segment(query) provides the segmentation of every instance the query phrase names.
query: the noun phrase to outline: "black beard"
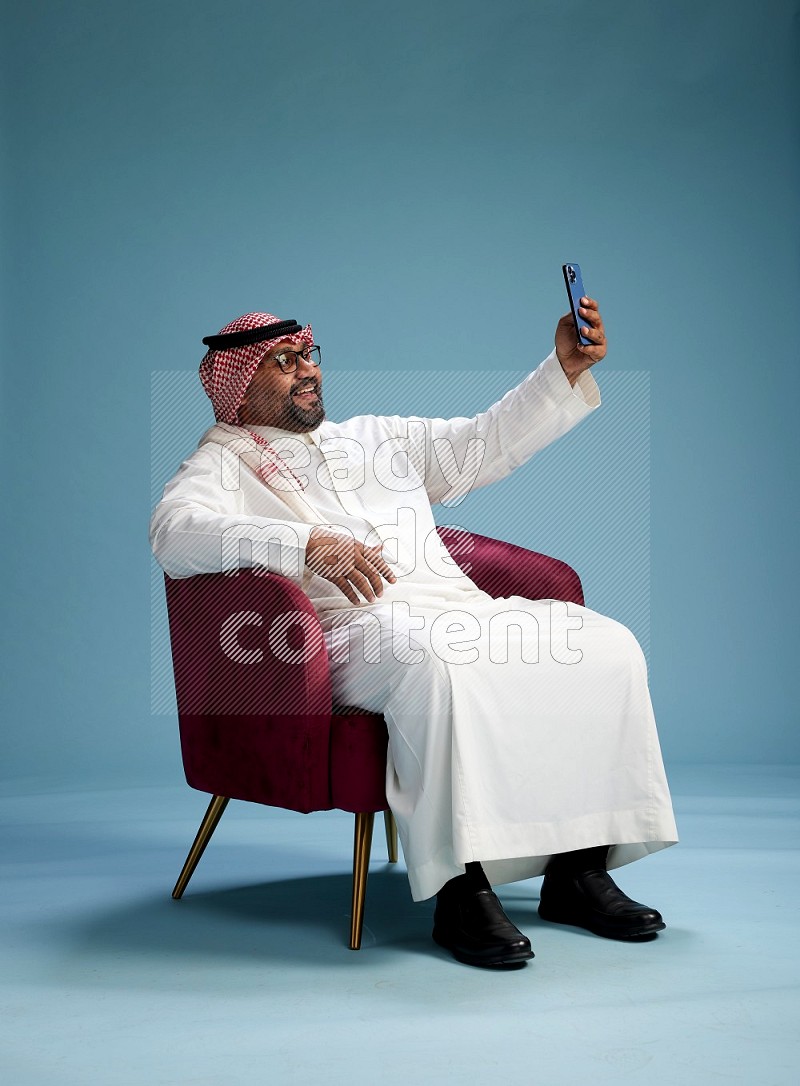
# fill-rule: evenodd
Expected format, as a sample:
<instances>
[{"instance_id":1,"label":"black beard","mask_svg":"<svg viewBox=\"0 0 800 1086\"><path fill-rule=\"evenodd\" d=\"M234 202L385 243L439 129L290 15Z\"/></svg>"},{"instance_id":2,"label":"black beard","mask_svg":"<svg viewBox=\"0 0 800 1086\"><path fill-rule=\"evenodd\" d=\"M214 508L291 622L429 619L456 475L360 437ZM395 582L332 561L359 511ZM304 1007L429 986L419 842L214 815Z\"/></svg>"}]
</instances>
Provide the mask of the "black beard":
<instances>
[{"instance_id":1,"label":"black beard","mask_svg":"<svg viewBox=\"0 0 800 1086\"><path fill-rule=\"evenodd\" d=\"M307 432L316 428L325 419L325 410L321 392L317 389L317 401L308 408L303 408L296 403L292 395L289 396L289 404L288 417L297 425L285 427L295 432Z\"/></svg>"}]
</instances>

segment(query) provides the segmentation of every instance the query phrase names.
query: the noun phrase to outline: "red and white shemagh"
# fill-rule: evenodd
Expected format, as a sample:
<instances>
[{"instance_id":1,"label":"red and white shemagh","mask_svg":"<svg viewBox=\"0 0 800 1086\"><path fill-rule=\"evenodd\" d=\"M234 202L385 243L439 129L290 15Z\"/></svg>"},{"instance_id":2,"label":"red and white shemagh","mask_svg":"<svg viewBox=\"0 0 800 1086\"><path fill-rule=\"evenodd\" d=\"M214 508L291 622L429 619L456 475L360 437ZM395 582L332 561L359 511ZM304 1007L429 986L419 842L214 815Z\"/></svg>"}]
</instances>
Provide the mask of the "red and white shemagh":
<instances>
[{"instance_id":1,"label":"red and white shemagh","mask_svg":"<svg viewBox=\"0 0 800 1086\"><path fill-rule=\"evenodd\" d=\"M296 334L223 350L209 350L201 362L199 372L204 389L211 401L217 421L238 425L238 410L255 371L264 357L276 343L284 341L313 346L312 326L308 325ZM220 330L219 334L250 330L278 322L282 319L268 313L252 312L239 317Z\"/></svg>"},{"instance_id":2,"label":"red and white shemagh","mask_svg":"<svg viewBox=\"0 0 800 1086\"><path fill-rule=\"evenodd\" d=\"M204 389L211 400L218 425L204 435L204 441L217 441L239 456L266 484L277 471L301 496L304 486L266 438L242 426L238 419L238 411L246 391L258 366L270 349L278 342L287 342L297 346L315 344L310 323L299 332L225 350L209 350L201 362L199 372ZM282 320L270 313L252 312L239 317L220 330L219 334L256 329ZM319 522L322 518L306 503L298 509L303 518ZM280 495L292 505L291 495L284 492ZM226 428L225 424L237 427L239 431Z\"/></svg>"}]
</instances>

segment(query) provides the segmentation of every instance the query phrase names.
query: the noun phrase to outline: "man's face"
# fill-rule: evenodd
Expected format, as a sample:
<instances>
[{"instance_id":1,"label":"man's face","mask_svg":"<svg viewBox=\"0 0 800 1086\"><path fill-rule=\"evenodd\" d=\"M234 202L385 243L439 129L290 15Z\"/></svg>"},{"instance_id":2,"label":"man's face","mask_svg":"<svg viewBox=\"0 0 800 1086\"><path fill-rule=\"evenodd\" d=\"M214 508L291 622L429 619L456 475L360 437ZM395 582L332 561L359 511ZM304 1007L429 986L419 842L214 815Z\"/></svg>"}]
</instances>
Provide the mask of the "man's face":
<instances>
[{"instance_id":1,"label":"man's face","mask_svg":"<svg viewBox=\"0 0 800 1086\"><path fill-rule=\"evenodd\" d=\"M298 433L312 431L324 420L325 412L321 393L322 377L319 368L298 354L296 371L284 374L277 359L289 352L302 350L305 343L286 340L275 344L259 365L247 389L239 410L239 419L244 424L272 426Z\"/></svg>"}]
</instances>

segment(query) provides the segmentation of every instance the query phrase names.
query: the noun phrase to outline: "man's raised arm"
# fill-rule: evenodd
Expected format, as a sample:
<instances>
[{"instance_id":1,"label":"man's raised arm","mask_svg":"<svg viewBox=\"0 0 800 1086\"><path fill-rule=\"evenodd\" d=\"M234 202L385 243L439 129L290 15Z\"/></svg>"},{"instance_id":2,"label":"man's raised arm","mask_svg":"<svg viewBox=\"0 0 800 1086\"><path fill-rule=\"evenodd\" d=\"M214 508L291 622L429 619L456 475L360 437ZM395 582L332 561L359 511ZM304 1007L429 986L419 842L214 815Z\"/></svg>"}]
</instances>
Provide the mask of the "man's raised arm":
<instances>
[{"instance_id":1,"label":"man's raised arm","mask_svg":"<svg viewBox=\"0 0 800 1086\"><path fill-rule=\"evenodd\" d=\"M562 316L557 325L554 350L537 369L490 407L471 418L393 418L385 420L398 437L410 439L411 457L417 471L424 480L431 504L458 505L471 490L504 478L536 453L570 430L601 404L599 391L589 369L607 353L605 333L596 302L587 298L581 312L587 322L581 332L593 342L587 346L579 344L571 315Z\"/></svg>"}]
</instances>

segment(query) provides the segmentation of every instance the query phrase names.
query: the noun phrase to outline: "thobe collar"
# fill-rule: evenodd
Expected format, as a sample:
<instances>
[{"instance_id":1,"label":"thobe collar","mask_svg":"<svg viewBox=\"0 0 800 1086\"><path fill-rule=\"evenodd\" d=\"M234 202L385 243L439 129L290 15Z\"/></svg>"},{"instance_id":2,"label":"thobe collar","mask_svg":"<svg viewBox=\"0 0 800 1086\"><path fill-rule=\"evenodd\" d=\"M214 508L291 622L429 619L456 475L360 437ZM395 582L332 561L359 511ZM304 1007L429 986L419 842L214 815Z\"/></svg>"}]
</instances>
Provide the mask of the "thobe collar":
<instances>
[{"instance_id":1,"label":"thobe collar","mask_svg":"<svg viewBox=\"0 0 800 1086\"><path fill-rule=\"evenodd\" d=\"M303 485L293 474L272 444L279 437L303 438L307 435L296 434L274 427L253 427L252 433L246 428L218 421L200 439L199 446L210 442L222 445L227 451L239 457L265 484L269 485L270 476L276 471L287 470L295 485L288 490L274 491L295 514L296 519L314 524L325 523L324 519L303 492ZM308 444L318 444L312 439L306 438ZM257 442L257 438L267 443L262 445Z\"/></svg>"}]
</instances>

